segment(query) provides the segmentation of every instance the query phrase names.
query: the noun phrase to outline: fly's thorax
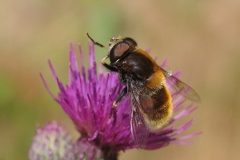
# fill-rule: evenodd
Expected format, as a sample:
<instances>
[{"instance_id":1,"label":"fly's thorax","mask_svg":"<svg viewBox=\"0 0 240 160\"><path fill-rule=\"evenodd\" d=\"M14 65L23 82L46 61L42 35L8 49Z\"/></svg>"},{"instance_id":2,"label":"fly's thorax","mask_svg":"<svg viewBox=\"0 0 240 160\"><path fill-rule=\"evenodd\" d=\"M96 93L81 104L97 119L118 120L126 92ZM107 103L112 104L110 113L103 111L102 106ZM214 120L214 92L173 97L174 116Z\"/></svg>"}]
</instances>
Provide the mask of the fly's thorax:
<instances>
[{"instance_id":1,"label":"fly's thorax","mask_svg":"<svg viewBox=\"0 0 240 160\"><path fill-rule=\"evenodd\" d=\"M133 75L136 75L138 79L139 78L145 80L149 78L154 72L153 66L154 66L151 60L150 60L143 55L138 53L139 52L131 52L126 58L116 64L118 68L122 69L124 72L129 73Z\"/></svg>"}]
</instances>

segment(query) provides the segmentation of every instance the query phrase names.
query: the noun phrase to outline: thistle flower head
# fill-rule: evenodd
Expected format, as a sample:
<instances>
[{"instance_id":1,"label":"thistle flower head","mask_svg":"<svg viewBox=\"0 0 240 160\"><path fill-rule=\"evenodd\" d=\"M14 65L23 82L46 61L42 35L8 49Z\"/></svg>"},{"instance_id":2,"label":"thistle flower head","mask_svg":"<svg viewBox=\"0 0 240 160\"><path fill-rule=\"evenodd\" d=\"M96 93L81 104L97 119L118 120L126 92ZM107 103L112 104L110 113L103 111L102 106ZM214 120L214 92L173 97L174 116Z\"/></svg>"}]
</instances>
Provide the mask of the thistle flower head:
<instances>
[{"instance_id":1,"label":"thistle flower head","mask_svg":"<svg viewBox=\"0 0 240 160\"><path fill-rule=\"evenodd\" d=\"M50 61L49 64L53 75L60 90L58 96L54 96L48 87L45 80L42 78L45 85L48 91L55 100L60 104L63 109L69 116L72 120L81 136L78 142L78 144L82 142L94 145L102 152L102 156L106 159L116 159L118 151L136 148L131 134L130 123L130 109L131 105L128 95L119 103L115 113L110 119L111 109L113 102L125 86L120 82L117 74L112 72L105 73L104 74L101 67L98 75L96 66L94 45L90 42L89 47L88 68L85 67L81 48L79 45L81 64L80 69L76 57L76 53L73 45L71 43L69 69L69 82L66 86L60 81ZM192 124L192 120L185 123L180 126L176 127L172 125L174 121L186 116L192 112L197 108L194 104L184 106L185 101L182 97L178 97L173 94L172 97L173 98L174 112L179 111L174 115L167 126L163 127L158 133L150 133L145 149L151 150L160 148L172 143L185 143L185 139L190 138L200 133L198 133L180 137L178 135L186 130Z\"/></svg>"},{"instance_id":2,"label":"thistle flower head","mask_svg":"<svg viewBox=\"0 0 240 160\"><path fill-rule=\"evenodd\" d=\"M73 140L72 142L72 140L65 130L55 122L53 122L43 127L45 128L40 128L38 129L35 137L34 137L32 146L29 152L29 155L30 159L43 159L47 157L51 159L62 159L70 156L66 154L72 149Z\"/></svg>"},{"instance_id":3,"label":"thistle flower head","mask_svg":"<svg viewBox=\"0 0 240 160\"><path fill-rule=\"evenodd\" d=\"M94 145L89 142L85 139L84 138L80 139L76 142L73 141L69 134L65 131L63 127L58 124L57 122L53 121L42 128L38 128L37 132L33 140L32 146L31 147L29 151L29 159L32 160L45 160L43 159L52 160L87 160L85 159L92 160L96 160L101 158L102 157L101 150Z\"/></svg>"}]
</instances>

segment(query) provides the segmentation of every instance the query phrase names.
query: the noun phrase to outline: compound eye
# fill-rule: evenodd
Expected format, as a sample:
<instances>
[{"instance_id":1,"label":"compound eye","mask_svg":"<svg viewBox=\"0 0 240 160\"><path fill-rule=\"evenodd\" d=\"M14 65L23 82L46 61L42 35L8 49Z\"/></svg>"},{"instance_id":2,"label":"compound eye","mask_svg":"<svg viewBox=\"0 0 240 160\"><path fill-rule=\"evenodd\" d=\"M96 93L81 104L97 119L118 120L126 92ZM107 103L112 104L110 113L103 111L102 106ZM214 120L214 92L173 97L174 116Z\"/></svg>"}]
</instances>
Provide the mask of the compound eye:
<instances>
[{"instance_id":1,"label":"compound eye","mask_svg":"<svg viewBox=\"0 0 240 160\"><path fill-rule=\"evenodd\" d=\"M116 44L113 49L113 53L115 57L119 57L123 55L123 53L129 49L130 48L129 44L124 42L119 42L121 43Z\"/></svg>"},{"instance_id":2,"label":"compound eye","mask_svg":"<svg viewBox=\"0 0 240 160\"><path fill-rule=\"evenodd\" d=\"M127 41L125 42L129 43L130 46L137 46L137 44L135 40L129 37L127 37L122 40Z\"/></svg>"},{"instance_id":3,"label":"compound eye","mask_svg":"<svg viewBox=\"0 0 240 160\"><path fill-rule=\"evenodd\" d=\"M130 47L128 43L126 42L120 42L116 44L115 44L111 50L110 51L110 62L113 63L117 61L127 50L129 50Z\"/></svg>"}]
</instances>

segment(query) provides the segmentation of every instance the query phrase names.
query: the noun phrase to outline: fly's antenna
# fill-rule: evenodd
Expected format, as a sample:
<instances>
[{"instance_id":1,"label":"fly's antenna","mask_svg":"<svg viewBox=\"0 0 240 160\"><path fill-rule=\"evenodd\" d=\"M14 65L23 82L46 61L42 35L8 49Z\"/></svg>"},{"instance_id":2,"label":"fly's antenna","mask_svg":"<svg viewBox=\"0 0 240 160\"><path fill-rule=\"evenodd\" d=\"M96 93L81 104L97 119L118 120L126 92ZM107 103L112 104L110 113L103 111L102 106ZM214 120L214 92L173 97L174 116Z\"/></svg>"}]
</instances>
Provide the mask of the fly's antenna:
<instances>
[{"instance_id":1,"label":"fly's antenna","mask_svg":"<svg viewBox=\"0 0 240 160\"><path fill-rule=\"evenodd\" d=\"M86 33L88 37L94 44L95 45L99 46L100 47L104 48L108 50L109 49L105 46L93 40L88 33L89 32Z\"/></svg>"}]
</instances>

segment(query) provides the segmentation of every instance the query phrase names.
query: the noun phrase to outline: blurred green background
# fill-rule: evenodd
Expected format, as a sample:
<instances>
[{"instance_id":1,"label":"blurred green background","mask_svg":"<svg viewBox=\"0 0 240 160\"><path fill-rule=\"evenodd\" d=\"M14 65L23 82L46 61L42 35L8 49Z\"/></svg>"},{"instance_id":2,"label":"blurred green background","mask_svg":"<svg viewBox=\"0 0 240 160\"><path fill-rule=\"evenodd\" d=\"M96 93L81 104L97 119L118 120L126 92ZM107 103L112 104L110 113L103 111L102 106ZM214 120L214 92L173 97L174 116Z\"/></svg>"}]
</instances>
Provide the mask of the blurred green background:
<instances>
[{"instance_id":1,"label":"blurred green background","mask_svg":"<svg viewBox=\"0 0 240 160\"><path fill-rule=\"evenodd\" d=\"M240 63L240 0L234 0L205 0L201 1L193 0L161 1L155 0L141 1L135 0L109 1L105 0L99 1L48 0L42 1L38 0L0 1L0 109L0 160L25 160L28 156L28 151L37 126L42 126L54 119L60 122L72 135L75 139L79 136L68 117L57 103L50 97L40 79L39 72L43 74L53 92L57 94L58 90L47 65L47 58L50 58L61 80L67 84L67 78L69 42L81 43L85 54L88 50L87 45L88 39L85 33L89 32L92 37L99 42L107 45L109 38L120 35L134 37L142 49L152 48L151 54L158 57L158 64L168 58L168 68L174 71L182 70L182 80L193 87L200 94L202 101L199 109L186 119L194 118L194 125L185 133L204 131L203 135L190 139L195 144L188 146L171 145L165 148L153 151L131 150L120 153L120 160L135 159L142 160L146 159L151 160L160 159L177 160L211 160L215 159L222 160L235 160L240 159L240 127L239 123L240 105ZM105 50L97 47L98 61L106 54Z\"/></svg>"}]
</instances>

